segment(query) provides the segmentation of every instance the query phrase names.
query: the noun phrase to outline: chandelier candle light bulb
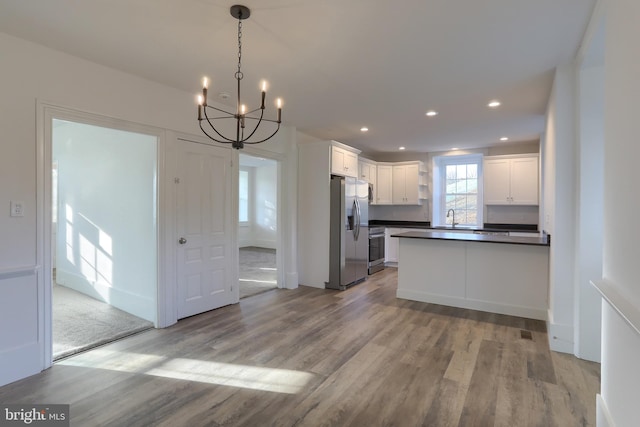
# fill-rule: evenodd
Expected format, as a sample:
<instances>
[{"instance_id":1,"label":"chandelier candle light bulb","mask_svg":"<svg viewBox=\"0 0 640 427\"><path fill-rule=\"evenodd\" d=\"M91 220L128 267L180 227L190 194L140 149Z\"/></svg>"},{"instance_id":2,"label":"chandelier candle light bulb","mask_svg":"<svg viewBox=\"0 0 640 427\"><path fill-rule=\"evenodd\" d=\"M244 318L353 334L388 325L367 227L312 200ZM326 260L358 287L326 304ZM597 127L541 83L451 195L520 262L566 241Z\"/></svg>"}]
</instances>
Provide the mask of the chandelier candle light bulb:
<instances>
[{"instance_id":1,"label":"chandelier candle light bulb","mask_svg":"<svg viewBox=\"0 0 640 427\"><path fill-rule=\"evenodd\" d=\"M199 121L202 120L202 109L204 100L203 95L199 95L197 96L198 110L198 119Z\"/></svg>"},{"instance_id":2,"label":"chandelier candle light bulb","mask_svg":"<svg viewBox=\"0 0 640 427\"><path fill-rule=\"evenodd\" d=\"M277 120L279 124L281 121L282 104L282 100L281 98L277 98L276 102L277 108Z\"/></svg>"},{"instance_id":3,"label":"chandelier candle light bulb","mask_svg":"<svg viewBox=\"0 0 640 427\"><path fill-rule=\"evenodd\" d=\"M207 104L207 95L209 80L206 76L203 80L202 94L198 98L198 123L202 131L207 137L216 142L232 144L234 149L242 149L245 144L256 144L264 142L273 137L280 129L282 113L282 101L279 97L276 101L277 109L277 120L264 118L267 81L262 79L261 86L261 102L260 107L249 111L246 105L240 103L241 97L241 82L243 75L241 70L242 48L242 21L250 17L251 12L249 8L241 5L235 5L230 8L230 14L238 20L238 59L237 70L234 75L237 82L237 97L236 112L234 113ZM214 121L223 119L231 119L236 121L236 133L235 137L226 136L214 126ZM272 133L262 139L260 137L252 138L263 122L269 122L277 125ZM245 120L255 121L255 126L247 131L249 135L245 135ZM215 110L223 115L213 117L208 114L209 110ZM203 123L208 125L206 129Z\"/></svg>"},{"instance_id":4,"label":"chandelier candle light bulb","mask_svg":"<svg viewBox=\"0 0 640 427\"><path fill-rule=\"evenodd\" d=\"M203 91L202 89L203 95L202 93L203 100L202 105L205 106L207 105L207 94L209 81L207 77L204 77L203 80Z\"/></svg>"}]
</instances>

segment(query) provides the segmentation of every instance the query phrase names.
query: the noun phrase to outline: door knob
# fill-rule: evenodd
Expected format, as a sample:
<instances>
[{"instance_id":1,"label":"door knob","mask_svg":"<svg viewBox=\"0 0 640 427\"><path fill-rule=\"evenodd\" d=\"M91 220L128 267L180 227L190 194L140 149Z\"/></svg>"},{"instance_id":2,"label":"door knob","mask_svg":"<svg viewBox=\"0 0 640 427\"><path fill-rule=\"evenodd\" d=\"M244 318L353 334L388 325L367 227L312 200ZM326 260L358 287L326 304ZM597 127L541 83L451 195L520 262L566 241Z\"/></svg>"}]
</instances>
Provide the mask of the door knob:
<instances>
[{"instance_id":1,"label":"door knob","mask_svg":"<svg viewBox=\"0 0 640 427\"><path fill-rule=\"evenodd\" d=\"M179 244L183 245L187 243L187 239L186 239L183 237L181 237L178 242L179 242Z\"/></svg>"}]
</instances>

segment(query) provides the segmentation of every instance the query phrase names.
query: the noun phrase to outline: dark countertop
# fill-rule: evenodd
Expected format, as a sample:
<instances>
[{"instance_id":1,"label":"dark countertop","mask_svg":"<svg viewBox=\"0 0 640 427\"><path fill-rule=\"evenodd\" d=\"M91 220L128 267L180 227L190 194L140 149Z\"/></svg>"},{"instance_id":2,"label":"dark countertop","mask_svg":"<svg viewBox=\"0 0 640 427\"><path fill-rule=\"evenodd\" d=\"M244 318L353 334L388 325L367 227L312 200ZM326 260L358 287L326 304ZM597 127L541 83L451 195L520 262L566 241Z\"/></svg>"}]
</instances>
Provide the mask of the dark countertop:
<instances>
[{"instance_id":1,"label":"dark countertop","mask_svg":"<svg viewBox=\"0 0 640 427\"><path fill-rule=\"evenodd\" d=\"M392 237L420 239L450 240L463 241L470 241L492 243L525 245L546 246L550 245L549 237L546 233L529 237L486 234L476 234L472 232L454 232L431 230L425 230L423 231L411 231L392 235Z\"/></svg>"},{"instance_id":2,"label":"dark countertop","mask_svg":"<svg viewBox=\"0 0 640 427\"><path fill-rule=\"evenodd\" d=\"M388 220L369 220L369 227L378 226L388 227L407 228L420 228L424 229L426 228L430 228L431 226L429 221L410 221Z\"/></svg>"},{"instance_id":3,"label":"dark countertop","mask_svg":"<svg viewBox=\"0 0 640 427\"><path fill-rule=\"evenodd\" d=\"M410 221L388 220L369 220L369 226L372 227L376 226L381 227L406 228L413 228L427 230L435 230L437 231L442 229L442 227L432 227L430 221ZM478 231L494 232L503 231L510 231L525 232L538 233L537 224L509 224L485 223L483 228L477 228Z\"/></svg>"}]
</instances>

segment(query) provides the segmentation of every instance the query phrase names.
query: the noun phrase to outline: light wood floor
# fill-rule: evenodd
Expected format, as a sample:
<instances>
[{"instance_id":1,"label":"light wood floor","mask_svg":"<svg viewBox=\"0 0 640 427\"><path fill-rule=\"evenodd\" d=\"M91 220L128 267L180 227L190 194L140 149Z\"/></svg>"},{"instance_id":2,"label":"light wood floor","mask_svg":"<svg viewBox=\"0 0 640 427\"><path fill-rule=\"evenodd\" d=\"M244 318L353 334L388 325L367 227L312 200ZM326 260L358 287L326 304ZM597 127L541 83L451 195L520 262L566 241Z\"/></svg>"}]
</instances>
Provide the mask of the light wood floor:
<instances>
[{"instance_id":1,"label":"light wood floor","mask_svg":"<svg viewBox=\"0 0 640 427\"><path fill-rule=\"evenodd\" d=\"M65 360L45 372L0 388L0 403L67 403L71 405L71 426L272 426L572 426L595 425L595 395L599 389L599 365L549 351L544 322L395 299L397 271L388 269L344 292L302 287L296 290L277 290L247 298L238 304L182 320L171 328L149 331Z\"/></svg>"}]
</instances>

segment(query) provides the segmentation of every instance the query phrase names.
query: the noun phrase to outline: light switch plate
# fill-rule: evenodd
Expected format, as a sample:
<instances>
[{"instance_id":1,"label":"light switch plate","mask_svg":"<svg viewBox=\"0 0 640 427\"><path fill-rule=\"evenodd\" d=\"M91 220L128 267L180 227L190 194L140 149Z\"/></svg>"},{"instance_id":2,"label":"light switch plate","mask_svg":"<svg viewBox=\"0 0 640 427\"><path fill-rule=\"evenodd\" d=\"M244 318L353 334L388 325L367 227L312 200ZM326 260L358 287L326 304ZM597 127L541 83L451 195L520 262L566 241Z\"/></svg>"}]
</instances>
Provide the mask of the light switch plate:
<instances>
[{"instance_id":1,"label":"light switch plate","mask_svg":"<svg viewBox=\"0 0 640 427\"><path fill-rule=\"evenodd\" d=\"M24 202L22 201L11 201L10 204L10 216L13 217L23 217L24 215Z\"/></svg>"}]
</instances>

